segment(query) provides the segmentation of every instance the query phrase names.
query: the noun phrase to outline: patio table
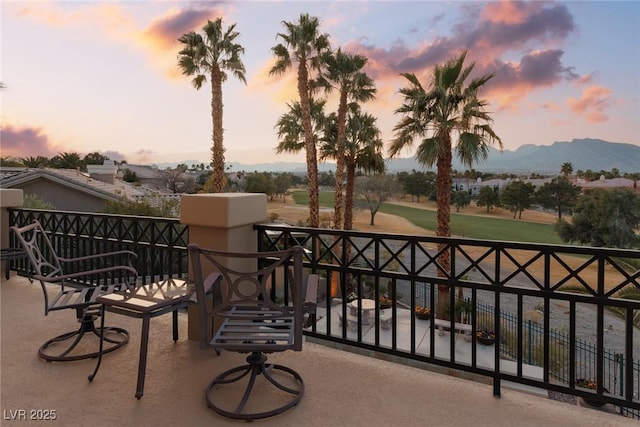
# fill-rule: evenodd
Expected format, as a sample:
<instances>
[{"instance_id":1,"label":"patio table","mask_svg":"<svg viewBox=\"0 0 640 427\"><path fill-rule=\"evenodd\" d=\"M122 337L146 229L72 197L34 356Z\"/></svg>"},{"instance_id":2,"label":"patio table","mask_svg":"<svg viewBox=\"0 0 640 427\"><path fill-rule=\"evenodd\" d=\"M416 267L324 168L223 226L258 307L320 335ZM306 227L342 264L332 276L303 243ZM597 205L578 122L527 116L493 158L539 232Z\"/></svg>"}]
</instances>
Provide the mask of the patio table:
<instances>
[{"instance_id":1,"label":"patio table","mask_svg":"<svg viewBox=\"0 0 640 427\"><path fill-rule=\"evenodd\" d=\"M173 312L173 338L174 342L178 340L178 310L187 306L194 301L192 297L195 289L193 284L181 279L170 278L165 280L139 287L132 291L126 290L103 295L98 297L96 301L101 304L101 326L104 326L105 316L105 311L142 319L142 332L139 357L136 398L140 399L143 395L146 370L146 366L150 319L169 312ZM91 382L97 373L101 363L103 352L103 335L101 335L99 355L97 363L93 373L88 377Z\"/></svg>"},{"instance_id":2,"label":"patio table","mask_svg":"<svg viewBox=\"0 0 640 427\"><path fill-rule=\"evenodd\" d=\"M371 299L360 299L361 303L357 299L349 303L350 311L351 316L357 316L358 310L361 309L362 311L362 323L366 325L366 324L370 324L372 319L371 315L375 310L375 301Z\"/></svg>"}]
</instances>

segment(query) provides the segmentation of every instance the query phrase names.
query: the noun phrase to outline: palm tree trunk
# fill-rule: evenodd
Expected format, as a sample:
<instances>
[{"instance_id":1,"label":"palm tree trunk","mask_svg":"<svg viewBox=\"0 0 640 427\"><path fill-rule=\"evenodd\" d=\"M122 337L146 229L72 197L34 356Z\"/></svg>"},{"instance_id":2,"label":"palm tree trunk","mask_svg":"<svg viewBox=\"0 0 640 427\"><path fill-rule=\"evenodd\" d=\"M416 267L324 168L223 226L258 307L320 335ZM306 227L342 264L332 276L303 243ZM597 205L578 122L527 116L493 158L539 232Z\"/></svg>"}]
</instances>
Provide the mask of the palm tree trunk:
<instances>
[{"instance_id":1,"label":"palm tree trunk","mask_svg":"<svg viewBox=\"0 0 640 427\"><path fill-rule=\"evenodd\" d=\"M214 68L211 73L212 91L212 98L211 103L212 113L213 129L212 142L213 140L212 151L213 183L213 191L216 193L223 192L226 185L226 181L224 171L224 165L225 161L224 157L223 136L223 113L222 90L222 75L220 70Z\"/></svg>"},{"instance_id":2,"label":"palm tree trunk","mask_svg":"<svg viewBox=\"0 0 640 427\"><path fill-rule=\"evenodd\" d=\"M345 200L344 223L344 230L351 230L353 225L353 200L355 180L355 164L350 161L347 161L346 170L346 176L347 174L346 183Z\"/></svg>"},{"instance_id":3,"label":"palm tree trunk","mask_svg":"<svg viewBox=\"0 0 640 427\"><path fill-rule=\"evenodd\" d=\"M340 229L342 225L343 215L342 217L343 207L343 193L344 157L344 143L346 131L346 120L347 98L346 90L342 90L340 96L337 121L338 125L338 130L336 152L336 170L335 179L336 177L334 212L334 228Z\"/></svg>"},{"instance_id":4,"label":"palm tree trunk","mask_svg":"<svg viewBox=\"0 0 640 427\"><path fill-rule=\"evenodd\" d=\"M437 194L437 224L436 235L440 237L450 237L450 204L452 177L451 179L452 163L451 138L448 134L444 136L443 149L437 160L437 176L436 180ZM438 301L436 314L438 318L448 319L447 306L450 301L448 285L438 285ZM449 251L443 250L447 245L440 243L438 247L439 252L443 251L438 258L438 262L443 270L438 270L438 277L445 278L449 277L451 270L450 254Z\"/></svg>"},{"instance_id":5,"label":"palm tree trunk","mask_svg":"<svg viewBox=\"0 0 640 427\"><path fill-rule=\"evenodd\" d=\"M309 227L315 228L319 228L319 204L318 175L316 146L312 128L311 119L308 80L308 73L305 61L300 60L298 70L298 88L300 100L302 119L305 138L309 203Z\"/></svg>"}]
</instances>

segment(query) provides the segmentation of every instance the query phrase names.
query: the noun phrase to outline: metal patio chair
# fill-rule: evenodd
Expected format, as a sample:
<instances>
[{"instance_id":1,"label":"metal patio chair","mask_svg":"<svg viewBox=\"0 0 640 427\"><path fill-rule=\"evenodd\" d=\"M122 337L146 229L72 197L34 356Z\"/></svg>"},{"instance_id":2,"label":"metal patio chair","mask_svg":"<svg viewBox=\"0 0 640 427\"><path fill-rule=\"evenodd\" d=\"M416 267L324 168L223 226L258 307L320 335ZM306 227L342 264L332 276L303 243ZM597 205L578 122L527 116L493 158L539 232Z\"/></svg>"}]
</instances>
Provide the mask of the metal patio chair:
<instances>
[{"instance_id":1,"label":"metal patio chair","mask_svg":"<svg viewBox=\"0 0 640 427\"><path fill-rule=\"evenodd\" d=\"M268 363L266 354L288 350L301 351L305 312L314 312L317 275L309 275L309 285L305 305L302 259L304 249L298 246L288 250L256 253L228 253L201 248L194 244L188 246L199 311L201 348L211 348L249 354L246 358L247 364L230 369L217 375L206 388L206 397L209 407L219 414L234 419L252 420L270 417L286 411L298 403L304 392L304 384L300 375L289 367ZM212 339L208 339L212 317L221 320L219 327ZM207 302L206 295L209 290L212 294L212 308ZM275 302L271 297L274 285L278 298ZM285 297L290 297L290 304L284 305Z\"/></svg>"},{"instance_id":2,"label":"metal patio chair","mask_svg":"<svg viewBox=\"0 0 640 427\"><path fill-rule=\"evenodd\" d=\"M98 357L98 343L96 342L95 351L89 351L79 345L85 335L92 333L99 337L104 335L104 339L109 345L103 352L108 353L126 344L130 337L126 330L114 327L96 328L94 322L100 314L100 305L95 301L98 296L121 289L135 286L138 275L131 262L137 255L130 251L118 251L99 253L73 258L65 258L58 256L46 232L37 220L31 224L23 227L14 226L10 227L29 259L35 273L29 277L40 282L44 294L45 316L53 311L70 309L75 310L77 319L81 326L76 330L62 334L48 340L39 348L39 356L48 361L70 361ZM50 296L51 289L55 290L55 295Z\"/></svg>"}]
</instances>

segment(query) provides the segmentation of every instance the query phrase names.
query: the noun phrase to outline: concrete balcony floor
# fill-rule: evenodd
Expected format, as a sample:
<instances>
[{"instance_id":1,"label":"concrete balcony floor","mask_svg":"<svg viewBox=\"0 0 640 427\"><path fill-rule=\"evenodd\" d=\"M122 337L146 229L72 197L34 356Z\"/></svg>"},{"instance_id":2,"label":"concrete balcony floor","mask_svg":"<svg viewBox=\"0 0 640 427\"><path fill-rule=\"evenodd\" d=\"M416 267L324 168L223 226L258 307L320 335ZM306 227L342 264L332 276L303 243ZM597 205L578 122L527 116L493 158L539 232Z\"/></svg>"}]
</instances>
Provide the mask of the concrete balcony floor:
<instances>
[{"instance_id":1,"label":"concrete balcony floor","mask_svg":"<svg viewBox=\"0 0 640 427\"><path fill-rule=\"evenodd\" d=\"M26 410L27 419L31 410L55 410L57 425L100 426L189 426L232 425L240 423L219 416L207 407L204 391L212 377L226 369L244 363L245 356L228 352L218 356L211 350L200 350L198 343L187 340L187 316L183 312L180 317L180 340L174 344L171 338L171 315L151 319L145 394L140 401L135 398L141 320L107 313L107 325L126 328L131 336L130 344L106 356L97 378L91 383L86 379L95 366L95 360L48 364L37 355L37 348L50 337L77 328L74 314L70 309L43 315L43 298L40 285L14 275L0 285L1 352L0 367L2 425L43 425L43 421L15 420L16 410ZM339 350L308 341L301 352L287 352L270 355L270 361L288 366L298 371L305 381L305 395L296 407L276 417L258 422L266 426L427 426L608 426L639 425L635 421L607 412L553 400L518 390L503 388L501 398L493 397L490 385Z\"/></svg>"}]
</instances>

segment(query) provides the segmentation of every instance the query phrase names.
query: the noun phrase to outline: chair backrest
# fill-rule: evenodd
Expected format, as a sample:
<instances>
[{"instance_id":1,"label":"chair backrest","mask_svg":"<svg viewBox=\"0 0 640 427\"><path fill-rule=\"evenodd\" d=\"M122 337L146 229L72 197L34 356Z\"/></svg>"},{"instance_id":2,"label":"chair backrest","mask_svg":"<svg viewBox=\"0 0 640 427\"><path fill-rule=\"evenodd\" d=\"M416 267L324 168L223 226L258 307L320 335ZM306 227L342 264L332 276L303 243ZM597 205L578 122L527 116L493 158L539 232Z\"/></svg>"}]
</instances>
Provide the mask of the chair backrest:
<instances>
[{"instance_id":1,"label":"chair backrest","mask_svg":"<svg viewBox=\"0 0 640 427\"><path fill-rule=\"evenodd\" d=\"M10 227L25 251L35 271L35 278L39 280L60 276L64 274L60 261L52 244L41 224L36 220L31 224L21 227L14 226Z\"/></svg>"},{"instance_id":2,"label":"chair backrest","mask_svg":"<svg viewBox=\"0 0 640 427\"><path fill-rule=\"evenodd\" d=\"M259 317L260 321L271 320L275 322L282 318L294 316L294 342L290 349L301 350L304 307L303 272L302 261L303 247L296 247L281 251L250 253L232 253L201 248L197 245L191 243L188 248L192 267L192 277L196 285L196 293L200 314L200 335L201 347L206 346L212 316L220 316L224 318L245 319L250 321L256 314L255 306L260 312ZM213 308L207 307L206 294L210 291L213 295ZM290 306L279 302L283 295L290 297ZM273 285L279 301L275 301L270 297Z\"/></svg>"}]
</instances>

